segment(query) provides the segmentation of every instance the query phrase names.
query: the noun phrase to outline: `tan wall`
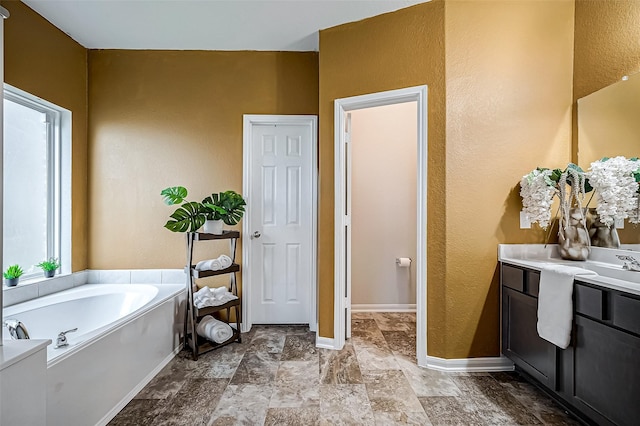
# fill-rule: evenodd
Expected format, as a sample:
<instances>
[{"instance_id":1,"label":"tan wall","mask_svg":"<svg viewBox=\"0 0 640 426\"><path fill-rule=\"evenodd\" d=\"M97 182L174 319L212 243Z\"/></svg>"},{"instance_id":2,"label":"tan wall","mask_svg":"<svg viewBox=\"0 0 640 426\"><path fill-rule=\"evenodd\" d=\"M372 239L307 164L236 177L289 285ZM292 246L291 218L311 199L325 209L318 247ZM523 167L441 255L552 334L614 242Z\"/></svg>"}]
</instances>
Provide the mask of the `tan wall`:
<instances>
[{"instance_id":1,"label":"tan wall","mask_svg":"<svg viewBox=\"0 0 640 426\"><path fill-rule=\"evenodd\" d=\"M574 5L568 1L450 1L446 6L447 179L446 313L447 359L499 355L499 305L497 257L497 243L542 242L540 231L519 231L519 211L521 207L518 184L522 176L537 166L562 167L570 160L573 23Z\"/></svg>"},{"instance_id":2,"label":"tan wall","mask_svg":"<svg viewBox=\"0 0 640 426\"><path fill-rule=\"evenodd\" d=\"M574 83L573 99L575 103L581 98L619 81L623 75L640 71L640 1L630 0L610 0L606 1L588 0L576 0L575 5ZM624 230L619 230L620 240L625 243L637 243L640 239L640 227L626 226ZM577 151L579 147L577 127L577 109L574 103L574 121L573 160L578 161Z\"/></svg>"},{"instance_id":3,"label":"tan wall","mask_svg":"<svg viewBox=\"0 0 640 426\"><path fill-rule=\"evenodd\" d=\"M72 271L84 270L88 267L87 162L87 50L21 2L2 0L0 4L10 11L11 17L5 21L4 45L5 82L13 86L72 111Z\"/></svg>"},{"instance_id":4,"label":"tan wall","mask_svg":"<svg viewBox=\"0 0 640 426\"><path fill-rule=\"evenodd\" d=\"M333 337L334 259L334 198L333 99L425 84L429 86L428 105L428 201L429 207L428 230L428 271L429 289L429 344L438 348L438 342L430 339L441 339L443 334L431 332L440 328L444 318L444 301L445 187L444 115L445 109L444 70L444 2L434 1L395 12L325 30L320 32L320 127L319 150L320 165L319 236L319 334L324 337Z\"/></svg>"},{"instance_id":5,"label":"tan wall","mask_svg":"<svg viewBox=\"0 0 640 426\"><path fill-rule=\"evenodd\" d=\"M417 102L409 102L400 104L351 111L351 254L351 304L416 304L416 227L417 187L416 183L417 147ZM397 257L409 257L415 262L408 268L395 266Z\"/></svg>"},{"instance_id":6,"label":"tan wall","mask_svg":"<svg viewBox=\"0 0 640 426\"><path fill-rule=\"evenodd\" d=\"M167 186L183 185L190 190L189 199L199 201L210 193L230 189L242 192L242 114L318 114L318 58L316 53L181 51L147 51L91 50L89 54L89 102L91 114L89 125L90 159L90 268L181 268L185 261L184 235L162 228L174 208L163 204L159 193ZM202 243L203 254L210 244Z\"/></svg>"}]
</instances>

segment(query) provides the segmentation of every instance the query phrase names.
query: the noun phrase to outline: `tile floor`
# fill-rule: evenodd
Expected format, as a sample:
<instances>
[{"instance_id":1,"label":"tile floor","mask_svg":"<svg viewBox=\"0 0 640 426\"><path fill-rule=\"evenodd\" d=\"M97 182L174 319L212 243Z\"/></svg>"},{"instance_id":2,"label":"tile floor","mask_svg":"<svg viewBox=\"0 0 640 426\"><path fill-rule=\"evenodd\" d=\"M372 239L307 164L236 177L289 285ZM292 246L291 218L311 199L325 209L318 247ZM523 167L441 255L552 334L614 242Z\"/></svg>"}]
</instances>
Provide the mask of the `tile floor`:
<instances>
[{"instance_id":1,"label":"tile floor","mask_svg":"<svg viewBox=\"0 0 640 426\"><path fill-rule=\"evenodd\" d=\"M353 313L352 337L341 352L315 348L315 334L300 326L254 326L250 333L243 335L243 344L235 343L203 355L196 362L184 351L172 360L112 421L110 425L391 425L399 424L436 425L577 425L554 402L514 373L499 373L487 374L444 373L417 367L415 357L415 315L390 313Z\"/></svg>"}]
</instances>

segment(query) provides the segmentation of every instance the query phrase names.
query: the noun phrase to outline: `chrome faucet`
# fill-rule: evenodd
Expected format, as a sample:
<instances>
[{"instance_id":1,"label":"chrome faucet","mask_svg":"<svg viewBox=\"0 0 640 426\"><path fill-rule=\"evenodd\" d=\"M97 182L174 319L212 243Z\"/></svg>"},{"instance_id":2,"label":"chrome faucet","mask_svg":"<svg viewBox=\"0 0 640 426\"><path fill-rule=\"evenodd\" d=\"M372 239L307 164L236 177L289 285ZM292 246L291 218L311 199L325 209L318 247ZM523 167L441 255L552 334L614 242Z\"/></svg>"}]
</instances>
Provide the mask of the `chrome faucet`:
<instances>
[{"instance_id":1,"label":"chrome faucet","mask_svg":"<svg viewBox=\"0 0 640 426\"><path fill-rule=\"evenodd\" d=\"M58 335L55 348L59 348L68 346L69 344L67 340L66 334L72 332L76 332L79 328L75 328L73 329L61 332Z\"/></svg>"},{"instance_id":2,"label":"chrome faucet","mask_svg":"<svg viewBox=\"0 0 640 426\"><path fill-rule=\"evenodd\" d=\"M9 331L11 338L15 340L20 339L30 339L29 334L26 327L23 323L16 319L8 319L4 322L4 326L6 326Z\"/></svg>"},{"instance_id":3,"label":"chrome faucet","mask_svg":"<svg viewBox=\"0 0 640 426\"><path fill-rule=\"evenodd\" d=\"M631 271L640 272L640 261L639 261L635 258L631 256L625 255L617 255L617 258L623 261L624 262L623 267L623 269Z\"/></svg>"}]
</instances>

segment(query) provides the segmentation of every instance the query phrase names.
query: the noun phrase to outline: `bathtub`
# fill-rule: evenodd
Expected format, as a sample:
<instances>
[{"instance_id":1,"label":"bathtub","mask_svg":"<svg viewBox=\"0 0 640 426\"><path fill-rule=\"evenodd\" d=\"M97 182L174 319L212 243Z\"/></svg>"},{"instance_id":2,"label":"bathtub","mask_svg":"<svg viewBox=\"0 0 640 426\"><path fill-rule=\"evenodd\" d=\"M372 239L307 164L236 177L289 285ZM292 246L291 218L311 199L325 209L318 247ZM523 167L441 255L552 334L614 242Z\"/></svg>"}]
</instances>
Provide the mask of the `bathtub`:
<instances>
[{"instance_id":1,"label":"bathtub","mask_svg":"<svg viewBox=\"0 0 640 426\"><path fill-rule=\"evenodd\" d=\"M185 287L180 284L87 284L78 287L4 308L4 319L16 318L25 324L32 339L51 339L53 343L47 349L47 425L106 425L180 349L184 317ZM79 330L66 334L69 346L55 349L58 333L75 328Z\"/></svg>"}]
</instances>

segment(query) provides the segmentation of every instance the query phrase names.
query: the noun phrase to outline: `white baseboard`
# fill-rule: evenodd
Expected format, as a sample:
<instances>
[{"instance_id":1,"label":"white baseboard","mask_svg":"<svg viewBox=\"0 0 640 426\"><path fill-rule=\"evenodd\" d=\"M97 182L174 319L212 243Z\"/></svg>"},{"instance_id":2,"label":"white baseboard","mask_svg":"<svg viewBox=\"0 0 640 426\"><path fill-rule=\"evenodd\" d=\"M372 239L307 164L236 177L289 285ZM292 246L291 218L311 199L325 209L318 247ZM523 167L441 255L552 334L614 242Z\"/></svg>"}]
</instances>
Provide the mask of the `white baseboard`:
<instances>
[{"instance_id":1,"label":"white baseboard","mask_svg":"<svg viewBox=\"0 0 640 426\"><path fill-rule=\"evenodd\" d=\"M95 425L106 426L140 391L182 350L182 344L180 344L155 368L130 392L109 412Z\"/></svg>"},{"instance_id":2,"label":"white baseboard","mask_svg":"<svg viewBox=\"0 0 640 426\"><path fill-rule=\"evenodd\" d=\"M416 304L351 304L351 312L416 312Z\"/></svg>"},{"instance_id":3,"label":"white baseboard","mask_svg":"<svg viewBox=\"0 0 640 426\"><path fill-rule=\"evenodd\" d=\"M320 348L331 349L337 350L338 348L335 347L335 339L333 338L328 338L324 337L316 336L316 347Z\"/></svg>"},{"instance_id":4,"label":"white baseboard","mask_svg":"<svg viewBox=\"0 0 640 426\"><path fill-rule=\"evenodd\" d=\"M448 372L489 372L514 371L514 363L504 356L496 357L471 358L461 359L447 359L431 356L427 356L426 367L431 369Z\"/></svg>"}]
</instances>

